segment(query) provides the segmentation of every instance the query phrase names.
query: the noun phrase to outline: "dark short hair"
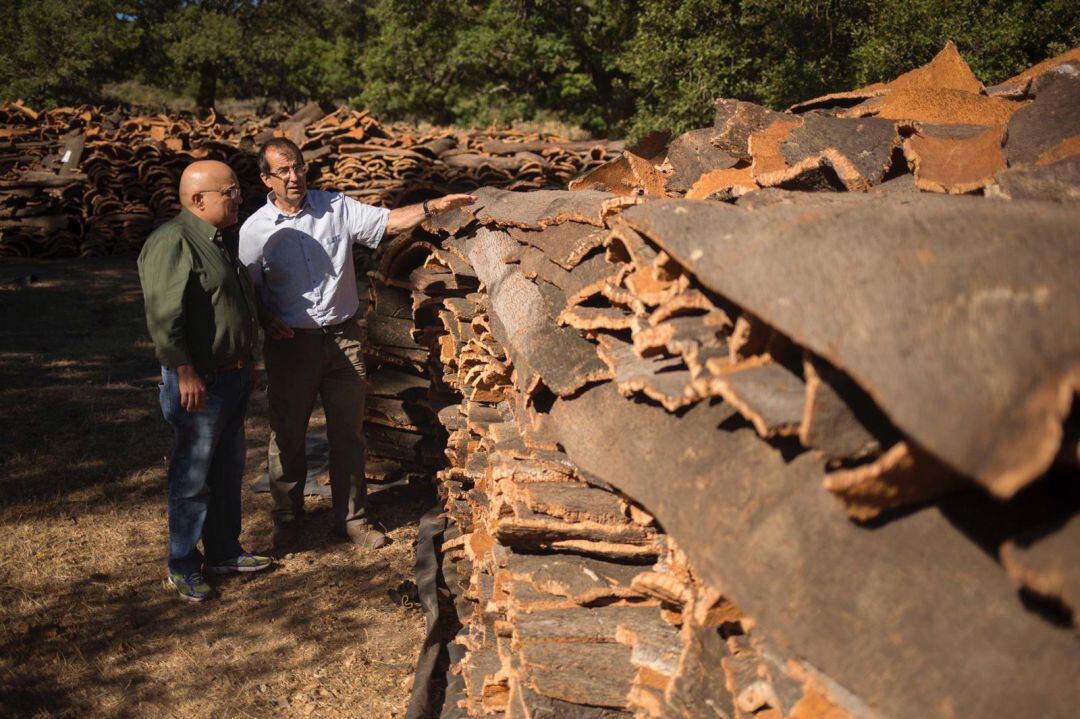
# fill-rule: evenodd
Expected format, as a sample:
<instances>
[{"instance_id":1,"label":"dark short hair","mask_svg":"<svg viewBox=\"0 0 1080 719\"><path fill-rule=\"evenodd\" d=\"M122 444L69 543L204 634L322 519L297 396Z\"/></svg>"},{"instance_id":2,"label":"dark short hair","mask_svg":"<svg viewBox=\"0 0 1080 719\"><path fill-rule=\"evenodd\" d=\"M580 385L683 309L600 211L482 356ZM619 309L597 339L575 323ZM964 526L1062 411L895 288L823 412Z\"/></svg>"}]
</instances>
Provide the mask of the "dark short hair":
<instances>
[{"instance_id":1,"label":"dark short hair","mask_svg":"<svg viewBox=\"0 0 1080 719\"><path fill-rule=\"evenodd\" d=\"M288 153L292 155L296 161L302 162L303 158L300 148L292 141L286 138L273 138L265 143L258 152L257 161L259 169L262 174L269 174L270 170L270 165L267 157L267 153L272 150L282 153Z\"/></svg>"}]
</instances>

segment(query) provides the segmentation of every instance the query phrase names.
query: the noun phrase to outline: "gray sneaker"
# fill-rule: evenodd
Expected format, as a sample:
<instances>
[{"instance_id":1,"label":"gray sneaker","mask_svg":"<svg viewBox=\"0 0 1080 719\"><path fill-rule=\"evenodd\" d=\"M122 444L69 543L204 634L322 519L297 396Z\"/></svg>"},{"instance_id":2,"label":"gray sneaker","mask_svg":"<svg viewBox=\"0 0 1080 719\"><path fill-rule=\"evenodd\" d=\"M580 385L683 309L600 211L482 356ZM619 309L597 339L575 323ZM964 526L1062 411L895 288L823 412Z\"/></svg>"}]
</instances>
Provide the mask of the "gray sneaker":
<instances>
[{"instance_id":1,"label":"gray sneaker","mask_svg":"<svg viewBox=\"0 0 1080 719\"><path fill-rule=\"evenodd\" d=\"M183 574L170 572L163 583L164 588L177 592L182 599L194 602L200 602L212 597L213 589L207 584L203 575L198 572Z\"/></svg>"},{"instance_id":2,"label":"gray sneaker","mask_svg":"<svg viewBox=\"0 0 1080 719\"><path fill-rule=\"evenodd\" d=\"M270 557L252 554L244 552L236 557L211 564L205 565L206 572L213 574L222 574L242 572L254 572L264 570L270 567L273 563Z\"/></svg>"}]
</instances>

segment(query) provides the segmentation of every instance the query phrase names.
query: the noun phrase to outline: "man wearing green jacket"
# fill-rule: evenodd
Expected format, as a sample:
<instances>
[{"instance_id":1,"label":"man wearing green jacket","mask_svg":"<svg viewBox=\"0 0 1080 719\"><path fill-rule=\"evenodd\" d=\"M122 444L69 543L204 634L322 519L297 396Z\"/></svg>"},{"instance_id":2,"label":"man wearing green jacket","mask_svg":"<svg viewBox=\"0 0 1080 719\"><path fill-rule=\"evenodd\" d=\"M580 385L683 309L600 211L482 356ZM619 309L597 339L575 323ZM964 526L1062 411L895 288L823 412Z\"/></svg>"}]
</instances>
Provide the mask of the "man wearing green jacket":
<instances>
[{"instance_id":1,"label":"man wearing green jacket","mask_svg":"<svg viewBox=\"0 0 1080 719\"><path fill-rule=\"evenodd\" d=\"M167 586L189 601L202 601L212 594L202 572L219 573L258 571L271 566L270 558L246 553L238 542L241 526L240 492L245 456L244 420L253 383L251 358L257 330L254 293L248 274L236 259L236 246L225 239L220 230L236 224L241 197L237 178L227 164L202 160L186 167L180 182L181 213L151 233L138 258L148 328L161 366L160 403L164 417L174 430L175 442L168 469L169 552Z\"/></svg>"}]
</instances>

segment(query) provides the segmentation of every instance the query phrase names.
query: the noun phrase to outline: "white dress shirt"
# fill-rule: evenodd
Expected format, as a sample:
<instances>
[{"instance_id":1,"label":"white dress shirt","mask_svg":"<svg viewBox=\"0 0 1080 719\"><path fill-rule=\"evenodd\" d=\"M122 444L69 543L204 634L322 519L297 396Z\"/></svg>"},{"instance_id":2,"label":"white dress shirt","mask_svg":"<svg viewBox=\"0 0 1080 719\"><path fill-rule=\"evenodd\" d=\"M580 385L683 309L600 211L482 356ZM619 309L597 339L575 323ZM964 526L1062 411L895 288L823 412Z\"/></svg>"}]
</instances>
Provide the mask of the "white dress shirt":
<instances>
[{"instance_id":1,"label":"white dress shirt","mask_svg":"<svg viewBox=\"0 0 1080 719\"><path fill-rule=\"evenodd\" d=\"M363 204L341 193L308 190L302 209L295 215L287 215L273 203L273 194L268 195L267 203L248 218L240 229L239 258L248 270L260 299L266 309L277 316L289 327L313 329L345 322L359 310L359 304L352 250L353 242L375 249L384 236L390 210Z\"/></svg>"}]
</instances>

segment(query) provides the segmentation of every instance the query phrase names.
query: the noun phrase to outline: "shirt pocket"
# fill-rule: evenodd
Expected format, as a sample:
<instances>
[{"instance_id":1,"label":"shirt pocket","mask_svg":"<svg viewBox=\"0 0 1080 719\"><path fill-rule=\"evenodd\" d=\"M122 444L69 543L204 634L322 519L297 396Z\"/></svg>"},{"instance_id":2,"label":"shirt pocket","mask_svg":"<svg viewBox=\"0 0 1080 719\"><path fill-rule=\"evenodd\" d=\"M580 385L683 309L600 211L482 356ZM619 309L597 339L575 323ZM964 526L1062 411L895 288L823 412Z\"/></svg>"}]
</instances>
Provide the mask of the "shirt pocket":
<instances>
[{"instance_id":1,"label":"shirt pocket","mask_svg":"<svg viewBox=\"0 0 1080 719\"><path fill-rule=\"evenodd\" d=\"M344 267L351 266L350 255L350 238L348 234L344 232L340 232L333 235L327 239L325 244L329 261L329 265L326 269L333 276L338 276Z\"/></svg>"},{"instance_id":2,"label":"shirt pocket","mask_svg":"<svg viewBox=\"0 0 1080 719\"><path fill-rule=\"evenodd\" d=\"M326 242L332 256L336 256L342 249L343 245L347 244L349 239L347 233L338 231L332 234Z\"/></svg>"},{"instance_id":3,"label":"shirt pocket","mask_svg":"<svg viewBox=\"0 0 1080 719\"><path fill-rule=\"evenodd\" d=\"M204 257L202 261L193 269L205 294L213 296L217 294L228 279L228 267L224 261L216 261L216 258Z\"/></svg>"}]
</instances>

